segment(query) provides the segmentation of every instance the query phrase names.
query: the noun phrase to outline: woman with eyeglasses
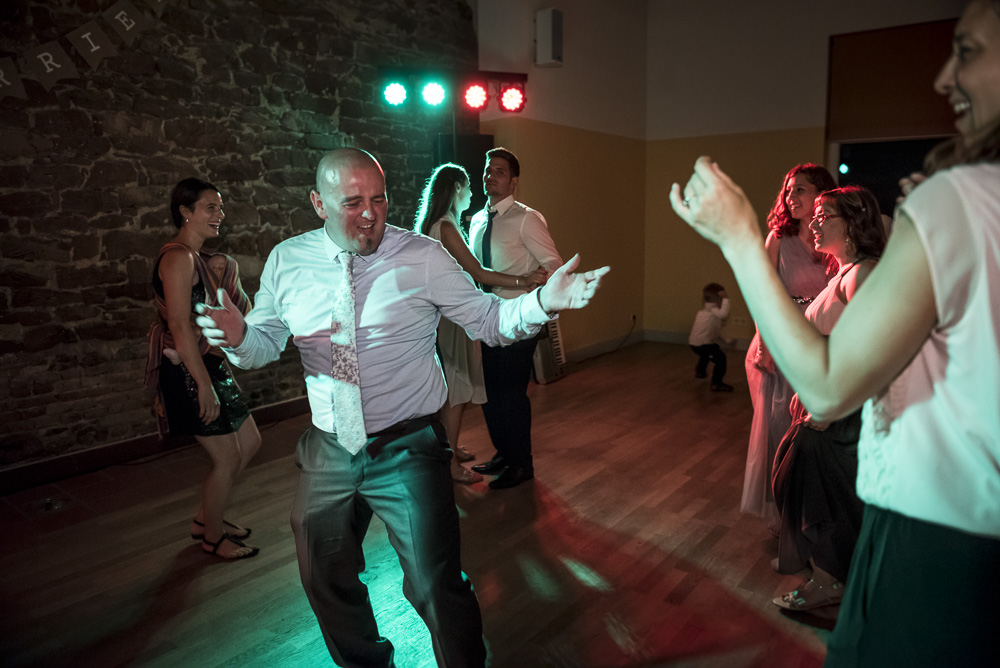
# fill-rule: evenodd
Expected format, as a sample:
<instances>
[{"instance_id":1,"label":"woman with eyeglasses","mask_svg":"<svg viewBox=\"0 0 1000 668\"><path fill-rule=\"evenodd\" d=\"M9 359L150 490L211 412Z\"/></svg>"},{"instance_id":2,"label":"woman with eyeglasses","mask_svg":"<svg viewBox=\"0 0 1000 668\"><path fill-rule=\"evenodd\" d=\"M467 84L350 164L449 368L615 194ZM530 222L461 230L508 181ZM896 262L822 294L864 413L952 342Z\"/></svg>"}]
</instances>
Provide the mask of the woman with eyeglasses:
<instances>
[{"instance_id":1,"label":"woman with eyeglasses","mask_svg":"<svg viewBox=\"0 0 1000 668\"><path fill-rule=\"evenodd\" d=\"M931 152L926 162L929 178L915 187L897 210L890 240L878 266L845 309L828 338L821 335L790 305L775 296L781 285L765 253L753 210L740 188L708 157L700 157L685 188L674 183L670 195L672 207L691 226L722 249L774 358L816 420L836 420L864 405L856 491L866 506L837 623L828 645L827 666L1000 666L1000 612L1000 328L1000 0L972 0L956 25L951 53L934 85L955 111L958 136Z\"/></svg>"},{"instance_id":2,"label":"woman with eyeglasses","mask_svg":"<svg viewBox=\"0 0 1000 668\"><path fill-rule=\"evenodd\" d=\"M798 165L788 172L767 220L770 230L765 243L769 263L776 268L781 281L781 289L802 311L823 290L831 276L831 265L826 256L814 249L812 232L807 228L813 213L815 199L821 192L835 188L836 184L828 171L822 166L807 163ZM793 393L783 375L775 366L758 333L751 343L745 361L745 365L753 409L753 413L740 511L764 518L773 534L778 531L779 518L771 490L772 464L779 443L791 424L790 401Z\"/></svg>"},{"instance_id":3,"label":"woman with eyeglasses","mask_svg":"<svg viewBox=\"0 0 1000 668\"><path fill-rule=\"evenodd\" d=\"M861 425L861 409L833 422L815 421L795 396L792 402L792 425L782 440L775 457L772 487L780 517L779 550L774 569L789 575L811 566L811 577L793 591L772 600L779 607L795 611L807 610L840 602L861 523L863 506L855 490L857 471L857 447ZM886 244L885 230L877 201L870 191L855 185L822 193L816 200L814 215L809 225L816 250L834 257L841 269L806 309L805 316L821 335L829 335L846 306L874 268Z\"/></svg>"}]
</instances>

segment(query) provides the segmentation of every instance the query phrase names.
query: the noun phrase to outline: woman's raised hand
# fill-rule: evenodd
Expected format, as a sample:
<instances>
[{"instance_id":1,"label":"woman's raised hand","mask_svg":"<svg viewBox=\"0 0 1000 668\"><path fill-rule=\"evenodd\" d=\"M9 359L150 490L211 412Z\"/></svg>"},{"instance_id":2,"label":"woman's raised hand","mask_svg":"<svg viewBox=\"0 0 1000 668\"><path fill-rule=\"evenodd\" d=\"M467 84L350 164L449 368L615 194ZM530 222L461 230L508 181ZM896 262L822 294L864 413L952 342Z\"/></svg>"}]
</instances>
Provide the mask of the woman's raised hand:
<instances>
[{"instance_id":1,"label":"woman's raised hand","mask_svg":"<svg viewBox=\"0 0 1000 668\"><path fill-rule=\"evenodd\" d=\"M901 203L905 200L915 187L926 180L927 176L921 172L913 172L908 176L902 177L899 181L901 195L897 197L896 202Z\"/></svg>"},{"instance_id":2,"label":"woman's raised hand","mask_svg":"<svg viewBox=\"0 0 1000 668\"><path fill-rule=\"evenodd\" d=\"M670 201L673 209L680 217L701 235L719 246L725 251L738 248L747 243L760 243L762 238L756 215L741 188L707 156L701 156L695 163L694 172L682 190L677 183L673 184L670 193Z\"/></svg>"}]
</instances>

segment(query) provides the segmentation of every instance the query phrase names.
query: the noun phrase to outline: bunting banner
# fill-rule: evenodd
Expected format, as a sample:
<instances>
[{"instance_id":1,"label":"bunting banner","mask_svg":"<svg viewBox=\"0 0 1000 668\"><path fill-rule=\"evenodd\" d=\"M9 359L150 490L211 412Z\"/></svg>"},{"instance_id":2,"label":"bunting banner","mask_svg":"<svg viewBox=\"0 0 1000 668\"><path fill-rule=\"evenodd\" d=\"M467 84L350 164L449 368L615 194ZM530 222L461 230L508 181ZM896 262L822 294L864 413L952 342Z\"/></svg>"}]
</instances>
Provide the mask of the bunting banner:
<instances>
[{"instance_id":1,"label":"bunting banner","mask_svg":"<svg viewBox=\"0 0 1000 668\"><path fill-rule=\"evenodd\" d=\"M0 57L0 99L11 97L28 100L24 79L37 80L48 93L58 81L69 79L80 79L81 75L74 61L58 41L53 40L45 44L25 50L12 57ZM104 59L118 55L120 47L111 40L106 26L102 27L96 20L89 20L82 26L63 36L86 62L92 70L96 70ZM135 7L129 0L119 0L100 14L106 22L128 46L132 46L139 34L153 27L155 20ZM159 19L170 0L144 0Z\"/></svg>"},{"instance_id":2,"label":"bunting banner","mask_svg":"<svg viewBox=\"0 0 1000 668\"><path fill-rule=\"evenodd\" d=\"M127 0L119 0L101 15L130 47L139 33L149 28L150 23L145 15L141 13Z\"/></svg>"},{"instance_id":3,"label":"bunting banner","mask_svg":"<svg viewBox=\"0 0 1000 668\"><path fill-rule=\"evenodd\" d=\"M160 18L165 7L167 3L167 0L146 0L146 3L152 7L157 18Z\"/></svg>"},{"instance_id":4,"label":"bunting banner","mask_svg":"<svg viewBox=\"0 0 1000 668\"><path fill-rule=\"evenodd\" d=\"M80 75L75 65L66 52L57 41L52 41L46 44L28 50L25 55L27 71L35 77L48 92L58 80L79 78Z\"/></svg>"},{"instance_id":5,"label":"bunting banner","mask_svg":"<svg viewBox=\"0 0 1000 668\"><path fill-rule=\"evenodd\" d=\"M26 100L27 96L22 80L18 73L14 62L11 57L0 58L0 99L9 96Z\"/></svg>"},{"instance_id":6,"label":"bunting banner","mask_svg":"<svg viewBox=\"0 0 1000 668\"><path fill-rule=\"evenodd\" d=\"M87 62L92 69L96 69L103 59L109 57L117 55L118 51L109 38L95 21L91 21L80 28L70 33L66 36L80 54Z\"/></svg>"}]
</instances>

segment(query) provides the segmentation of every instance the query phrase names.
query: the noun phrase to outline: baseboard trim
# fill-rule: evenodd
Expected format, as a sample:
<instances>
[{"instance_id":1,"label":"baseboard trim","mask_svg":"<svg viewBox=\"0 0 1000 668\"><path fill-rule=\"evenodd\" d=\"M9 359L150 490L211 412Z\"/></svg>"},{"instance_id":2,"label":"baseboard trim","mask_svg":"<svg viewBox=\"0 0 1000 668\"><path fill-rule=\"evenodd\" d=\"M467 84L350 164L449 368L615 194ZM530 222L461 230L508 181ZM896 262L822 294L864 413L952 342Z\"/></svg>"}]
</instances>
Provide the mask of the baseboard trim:
<instances>
[{"instance_id":1,"label":"baseboard trim","mask_svg":"<svg viewBox=\"0 0 1000 668\"><path fill-rule=\"evenodd\" d=\"M100 470L104 468L187 447L196 444L192 437L171 437L161 440L156 432L102 446L23 464L0 470L0 495L5 495L42 485L54 483L67 478ZM252 412L255 421L261 426L298 416L310 412L307 397L299 397L256 408Z\"/></svg>"},{"instance_id":2,"label":"baseboard trim","mask_svg":"<svg viewBox=\"0 0 1000 668\"><path fill-rule=\"evenodd\" d=\"M659 330L643 330L644 341L684 345L688 345L689 332L675 332Z\"/></svg>"},{"instance_id":3,"label":"baseboard trim","mask_svg":"<svg viewBox=\"0 0 1000 668\"><path fill-rule=\"evenodd\" d=\"M644 330L643 333L645 341L688 345L689 332L675 332L660 330ZM749 347L751 339L745 338L738 338L724 343L721 348L725 349L740 350L746 351Z\"/></svg>"},{"instance_id":4,"label":"baseboard trim","mask_svg":"<svg viewBox=\"0 0 1000 668\"><path fill-rule=\"evenodd\" d=\"M643 332L632 332L627 337L610 340L582 348L567 352L567 361L571 363L578 363L601 355L606 354L639 342L646 340L643 335Z\"/></svg>"}]
</instances>

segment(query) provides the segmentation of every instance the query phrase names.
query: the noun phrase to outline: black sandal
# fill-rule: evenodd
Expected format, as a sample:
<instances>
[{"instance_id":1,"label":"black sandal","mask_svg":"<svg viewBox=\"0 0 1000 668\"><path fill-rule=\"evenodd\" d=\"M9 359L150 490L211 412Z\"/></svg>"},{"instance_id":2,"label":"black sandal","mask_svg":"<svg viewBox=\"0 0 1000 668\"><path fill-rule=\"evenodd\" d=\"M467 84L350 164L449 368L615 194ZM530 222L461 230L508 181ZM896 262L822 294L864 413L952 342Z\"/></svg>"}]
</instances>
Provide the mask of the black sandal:
<instances>
[{"instance_id":1,"label":"black sandal","mask_svg":"<svg viewBox=\"0 0 1000 668\"><path fill-rule=\"evenodd\" d=\"M229 534L231 538L246 539L251 535L252 529L245 527L241 527L223 519L223 524L238 530L245 531L245 533L239 535ZM204 537L204 532L199 534L191 533L191 538L195 540L202 540ZM206 525L193 518L192 522L198 526L204 528Z\"/></svg>"},{"instance_id":2,"label":"black sandal","mask_svg":"<svg viewBox=\"0 0 1000 668\"><path fill-rule=\"evenodd\" d=\"M207 545L213 548L210 553L224 559L243 559L255 556L259 553L259 548L246 545L243 541L224 533L217 543L212 543L203 538L202 541L203 546ZM251 547L252 552L236 557L226 557L218 554L218 550L222 543L227 540L232 543L240 547ZM203 549L203 552L209 553L209 552Z\"/></svg>"}]
</instances>

